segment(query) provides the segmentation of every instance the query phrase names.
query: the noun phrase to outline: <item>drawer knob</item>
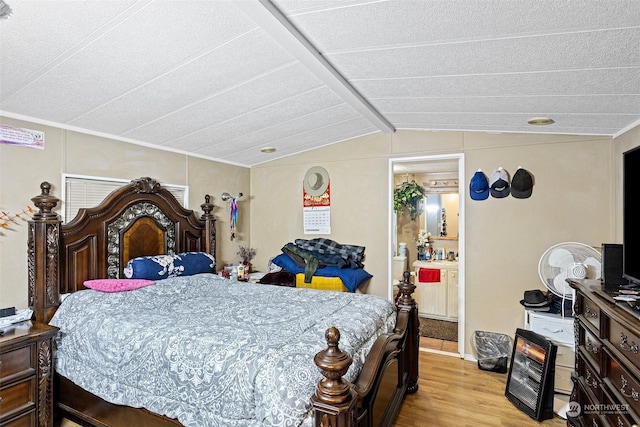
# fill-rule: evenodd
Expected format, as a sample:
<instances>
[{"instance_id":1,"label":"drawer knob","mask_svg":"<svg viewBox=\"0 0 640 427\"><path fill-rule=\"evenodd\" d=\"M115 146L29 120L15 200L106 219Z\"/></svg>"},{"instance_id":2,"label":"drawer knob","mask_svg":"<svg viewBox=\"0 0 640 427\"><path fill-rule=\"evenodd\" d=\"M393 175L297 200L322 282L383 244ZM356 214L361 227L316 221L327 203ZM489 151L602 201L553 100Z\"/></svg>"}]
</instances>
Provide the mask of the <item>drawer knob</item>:
<instances>
[{"instance_id":1,"label":"drawer knob","mask_svg":"<svg viewBox=\"0 0 640 427\"><path fill-rule=\"evenodd\" d=\"M598 313L590 308L589 306L586 306L585 310L585 314L589 317L596 318L598 317Z\"/></svg>"},{"instance_id":2,"label":"drawer knob","mask_svg":"<svg viewBox=\"0 0 640 427\"><path fill-rule=\"evenodd\" d=\"M633 399L636 403L639 399L639 393L632 387L630 392L627 391L628 381L621 374L621 378L622 386L620 390L620 391L625 397L629 397Z\"/></svg>"},{"instance_id":3,"label":"drawer knob","mask_svg":"<svg viewBox=\"0 0 640 427\"><path fill-rule=\"evenodd\" d=\"M627 344L627 336L623 333L621 331L620 337L621 341L620 346L621 349L625 351L629 351L635 354L639 353L638 352L638 346L633 340L630 344Z\"/></svg>"},{"instance_id":4,"label":"drawer knob","mask_svg":"<svg viewBox=\"0 0 640 427\"><path fill-rule=\"evenodd\" d=\"M588 351L594 354L597 354L598 352L598 348L597 346L593 344L592 340L588 337L586 340L586 344L585 346Z\"/></svg>"}]
</instances>

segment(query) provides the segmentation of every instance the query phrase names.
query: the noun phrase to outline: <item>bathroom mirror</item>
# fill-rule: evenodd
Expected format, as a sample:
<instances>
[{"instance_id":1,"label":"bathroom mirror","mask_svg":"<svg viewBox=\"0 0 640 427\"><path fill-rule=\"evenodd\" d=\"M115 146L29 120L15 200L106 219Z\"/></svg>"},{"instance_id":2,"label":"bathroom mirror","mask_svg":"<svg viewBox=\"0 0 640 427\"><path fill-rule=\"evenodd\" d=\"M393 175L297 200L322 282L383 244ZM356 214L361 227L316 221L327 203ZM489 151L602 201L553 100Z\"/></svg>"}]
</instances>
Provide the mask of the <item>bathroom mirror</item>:
<instances>
[{"instance_id":1,"label":"bathroom mirror","mask_svg":"<svg viewBox=\"0 0 640 427\"><path fill-rule=\"evenodd\" d=\"M459 197L458 193L428 193L425 198L423 203L425 208L420 218L420 222L424 227L434 238L443 239L457 240L459 236L458 218L459 214Z\"/></svg>"}]
</instances>

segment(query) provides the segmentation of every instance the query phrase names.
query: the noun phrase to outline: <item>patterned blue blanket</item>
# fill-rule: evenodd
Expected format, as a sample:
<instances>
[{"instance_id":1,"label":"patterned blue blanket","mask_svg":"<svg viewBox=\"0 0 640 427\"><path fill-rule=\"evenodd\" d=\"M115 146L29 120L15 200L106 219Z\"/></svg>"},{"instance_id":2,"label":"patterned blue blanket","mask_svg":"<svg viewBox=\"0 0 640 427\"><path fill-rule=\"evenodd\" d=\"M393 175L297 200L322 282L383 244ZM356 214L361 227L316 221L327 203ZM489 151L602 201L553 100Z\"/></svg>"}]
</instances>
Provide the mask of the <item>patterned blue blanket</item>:
<instances>
[{"instance_id":1,"label":"patterned blue blanket","mask_svg":"<svg viewBox=\"0 0 640 427\"><path fill-rule=\"evenodd\" d=\"M236 282L210 274L165 279L143 289L114 293L85 290L71 294L63 302L50 323L60 328L55 363L57 372L83 388L112 403L144 408L178 420L186 426L289 426L310 425L311 415L310 398L321 375L313 360L314 355L326 347L324 335L327 327L336 326L341 332L340 347L352 355L355 360L345 378L353 382L361 369L364 359L378 335L391 331L395 322L395 309L389 300L370 295L333 292Z\"/></svg>"}]
</instances>

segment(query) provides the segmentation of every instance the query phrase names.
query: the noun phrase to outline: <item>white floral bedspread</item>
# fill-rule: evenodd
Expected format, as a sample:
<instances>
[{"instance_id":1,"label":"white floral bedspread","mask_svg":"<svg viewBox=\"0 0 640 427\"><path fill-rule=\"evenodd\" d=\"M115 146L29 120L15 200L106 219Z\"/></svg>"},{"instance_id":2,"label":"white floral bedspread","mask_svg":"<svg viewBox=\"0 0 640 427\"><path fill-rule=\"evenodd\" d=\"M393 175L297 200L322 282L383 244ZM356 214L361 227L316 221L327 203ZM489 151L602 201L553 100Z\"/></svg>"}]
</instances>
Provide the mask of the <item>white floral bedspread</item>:
<instances>
[{"instance_id":1,"label":"white floral bedspread","mask_svg":"<svg viewBox=\"0 0 640 427\"><path fill-rule=\"evenodd\" d=\"M391 331L395 322L395 309L390 301L371 295L341 293L235 282L210 274L165 279L149 287L127 292L107 293L91 290L80 291L67 296L50 323L61 329L57 340L56 371L87 390L112 403L145 408L178 420L186 426L296 426L309 423L311 410L310 399L321 376L313 361L314 355L326 347L325 330L334 325L341 332L340 347L352 355L354 362L345 378L354 381L365 357L378 335Z\"/></svg>"}]
</instances>

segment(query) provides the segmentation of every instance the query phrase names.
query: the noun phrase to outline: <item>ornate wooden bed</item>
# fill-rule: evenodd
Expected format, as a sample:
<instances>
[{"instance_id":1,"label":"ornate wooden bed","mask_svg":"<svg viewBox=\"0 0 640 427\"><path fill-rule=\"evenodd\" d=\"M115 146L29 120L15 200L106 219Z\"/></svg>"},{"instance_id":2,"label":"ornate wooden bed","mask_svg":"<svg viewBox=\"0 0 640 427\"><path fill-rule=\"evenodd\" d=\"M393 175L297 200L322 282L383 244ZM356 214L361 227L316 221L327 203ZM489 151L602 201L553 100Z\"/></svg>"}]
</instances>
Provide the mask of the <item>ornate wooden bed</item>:
<instances>
[{"instance_id":1,"label":"ornate wooden bed","mask_svg":"<svg viewBox=\"0 0 640 427\"><path fill-rule=\"evenodd\" d=\"M206 252L215 256L216 242L214 207L208 195L201 206L203 213L199 218L193 210L184 209L174 197L155 180L144 176L112 192L98 207L80 210L75 219L63 225L54 210L59 200L50 193L51 185L45 181L41 185L41 194L31 198L38 210L28 225L28 285L29 305L34 311L36 320L48 323L60 304L60 295L84 289L84 280L122 277L124 266L129 259L140 256L196 251ZM327 427L356 426L392 426L404 396L417 390L419 333L416 301L412 297L415 286L410 283L410 274L406 271L396 299L397 317L394 332L379 337L375 342L356 381L352 385L342 378L352 361L350 356L338 347L340 332L332 327L326 331L327 348L315 355L314 361L324 377L318 384L311 400L315 412L314 425ZM54 401L58 414L93 426L141 426L180 425L177 421L146 410L111 404L82 389L60 375L56 375Z\"/></svg>"}]
</instances>

